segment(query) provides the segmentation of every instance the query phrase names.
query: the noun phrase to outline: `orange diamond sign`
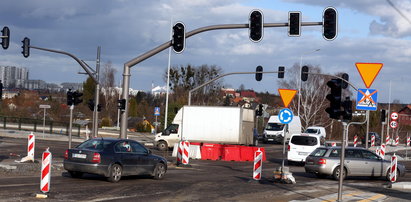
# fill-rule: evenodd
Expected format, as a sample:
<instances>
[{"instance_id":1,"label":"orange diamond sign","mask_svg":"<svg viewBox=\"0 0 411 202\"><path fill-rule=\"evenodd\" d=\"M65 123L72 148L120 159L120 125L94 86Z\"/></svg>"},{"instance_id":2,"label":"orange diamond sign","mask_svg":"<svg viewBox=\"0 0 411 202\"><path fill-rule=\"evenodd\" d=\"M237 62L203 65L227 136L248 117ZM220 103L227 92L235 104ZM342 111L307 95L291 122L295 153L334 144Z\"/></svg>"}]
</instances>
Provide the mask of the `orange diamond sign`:
<instances>
[{"instance_id":1,"label":"orange diamond sign","mask_svg":"<svg viewBox=\"0 0 411 202\"><path fill-rule=\"evenodd\" d=\"M371 85L383 66L383 63L357 63L355 64L357 68L357 69L361 76L366 87L366 88L370 88Z\"/></svg>"},{"instance_id":2,"label":"orange diamond sign","mask_svg":"<svg viewBox=\"0 0 411 202\"><path fill-rule=\"evenodd\" d=\"M298 90L282 89L278 89L278 91L280 95L283 102L285 108L287 108L290 103L294 97L297 91Z\"/></svg>"}]
</instances>

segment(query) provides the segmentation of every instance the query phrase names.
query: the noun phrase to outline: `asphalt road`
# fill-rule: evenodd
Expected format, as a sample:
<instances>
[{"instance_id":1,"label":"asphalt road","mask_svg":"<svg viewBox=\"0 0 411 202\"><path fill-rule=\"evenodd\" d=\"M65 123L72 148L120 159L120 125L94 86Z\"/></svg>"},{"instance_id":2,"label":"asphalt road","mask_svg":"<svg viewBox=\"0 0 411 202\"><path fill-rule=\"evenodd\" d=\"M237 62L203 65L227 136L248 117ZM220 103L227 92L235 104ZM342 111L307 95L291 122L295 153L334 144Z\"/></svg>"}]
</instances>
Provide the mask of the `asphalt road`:
<instances>
[{"instance_id":1,"label":"asphalt road","mask_svg":"<svg viewBox=\"0 0 411 202\"><path fill-rule=\"evenodd\" d=\"M282 145L270 144L260 145L266 149L267 161L263 162L262 180L258 182L252 180L253 162L235 162L200 160L190 160L191 168L181 168L174 166L175 159L171 156L171 152L162 152L152 149L153 153L164 156L170 161L168 171L164 180L154 180L145 176L126 177L118 183L109 183L101 176L86 174L83 178L77 179L69 177L68 173L62 169L62 163L63 155L68 145L65 141L36 140L35 160L41 160L41 152L48 146L53 155L53 165L49 200L56 201L156 201L293 201L320 201L337 199L338 182L330 178L318 179L313 175L305 173L303 166L288 166L296 179L297 184L281 184L273 181L273 172L275 168L281 166L282 150ZM10 169L0 168L0 201L32 201L45 199L37 199L33 196L39 192L40 182L40 162L17 165L17 169ZM358 178L349 178L344 181L343 201L355 201L365 199L372 199L376 201L406 201L411 199L411 193L407 190L397 190L386 188L388 182L383 179ZM18 160L26 154L26 148L27 140L7 137L0 137L0 164L4 164ZM406 177L398 179L400 182L411 181L411 172L407 171ZM407 167L411 169L411 162L403 162Z\"/></svg>"}]
</instances>

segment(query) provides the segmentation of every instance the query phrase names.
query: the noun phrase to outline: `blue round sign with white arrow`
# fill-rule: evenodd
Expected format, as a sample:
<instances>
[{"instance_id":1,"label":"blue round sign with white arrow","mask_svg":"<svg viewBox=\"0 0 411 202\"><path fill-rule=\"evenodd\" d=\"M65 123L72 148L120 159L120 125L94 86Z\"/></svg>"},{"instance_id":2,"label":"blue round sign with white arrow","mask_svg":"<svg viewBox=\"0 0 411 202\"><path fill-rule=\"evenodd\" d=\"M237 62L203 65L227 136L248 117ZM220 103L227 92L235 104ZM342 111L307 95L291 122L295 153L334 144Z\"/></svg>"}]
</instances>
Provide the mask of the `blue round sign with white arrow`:
<instances>
[{"instance_id":1,"label":"blue round sign with white arrow","mask_svg":"<svg viewBox=\"0 0 411 202\"><path fill-rule=\"evenodd\" d=\"M292 120L293 118L293 114L291 110L287 108L283 108L285 109L282 109L278 115L278 117L281 123L285 124L289 124Z\"/></svg>"}]
</instances>

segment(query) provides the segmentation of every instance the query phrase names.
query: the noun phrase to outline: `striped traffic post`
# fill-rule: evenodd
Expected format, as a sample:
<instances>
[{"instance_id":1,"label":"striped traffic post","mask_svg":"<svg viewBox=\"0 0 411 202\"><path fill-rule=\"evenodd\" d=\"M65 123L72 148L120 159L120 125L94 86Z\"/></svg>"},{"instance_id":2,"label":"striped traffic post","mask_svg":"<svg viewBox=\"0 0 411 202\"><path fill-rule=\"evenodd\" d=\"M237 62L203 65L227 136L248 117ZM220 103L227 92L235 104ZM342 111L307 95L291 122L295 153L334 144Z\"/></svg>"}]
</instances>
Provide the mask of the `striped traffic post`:
<instances>
[{"instance_id":1,"label":"striped traffic post","mask_svg":"<svg viewBox=\"0 0 411 202\"><path fill-rule=\"evenodd\" d=\"M183 165L188 165L189 163L189 149L190 145L189 141L182 141L182 161Z\"/></svg>"},{"instance_id":2,"label":"striped traffic post","mask_svg":"<svg viewBox=\"0 0 411 202\"><path fill-rule=\"evenodd\" d=\"M388 145L390 141L390 138L388 134L387 133L386 140L386 145Z\"/></svg>"},{"instance_id":3,"label":"striped traffic post","mask_svg":"<svg viewBox=\"0 0 411 202\"><path fill-rule=\"evenodd\" d=\"M400 136L396 135L395 142L395 146L398 146L399 142L399 137Z\"/></svg>"},{"instance_id":4,"label":"striped traffic post","mask_svg":"<svg viewBox=\"0 0 411 202\"><path fill-rule=\"evenodd\" d=\"M258 149L254 154L254 158L253 175L253 179L256 180L261 180L262 164L262 158L263 154L259 147Z\"/></svg>"},{"instance_id":5,"label":"striped traffic post","mask_svg":"<svg viewBox=\"0 0 411 202\"><path fill-rule=\"evenodd\" d=\"M336 147L336 142L332 142L331 145L332 147Z\"/></svg>"},{"instance_id":6,"label":"striped traffic post","mask_svg":"<svg viewBox=\"0 0 411 202\"><path fill-rule=\"evenodd\" d=\"M28 153L27 155L30 160L34 161L34 157L35 143L35 135L32 133L30 133L28 137L28 150L27 148Z\"/></svg>"},{"instance_id":7,"label":"striped traffic post","mask_svg":"<svg viewBox=\"0 0 411 202\"><path fill-rule=\"evenodd\" d=\"M372 135L371 138L371 147L374 147L375 145L375 135Z\"/></svg>"},{"instance_id":8,"label":"striped traffic post","mask_svg":"<svg viewBox=\"0 0 411 202\"><path fill-rule=\"evenodd\" d=\"M379 152L380 157L381 157L383 160L385 156L385 152L386 146L387 145L383 144L382 143L381 148Z\"/></svg>"},{"instance_id":9,"label":"striped traffic post","mask_svg":"<svg viewBox=\"0 0 411 202\"><path fill-rule=\"evenodd\" d=\"M357 147L358 140L358 136L356 134L354 137L354 145L352 146Z\"/></svg>"},{"instance_id":10,"label":"striped traffic post","mask_svg":"<svg viewBox=\"0 0 411 202\"><path fill-rule=\"evenodd\" d=\"M50 190L50 185L51 169L52 155L50 151L49 153L49 148L47 148L46 151L43 152L42 157L41 176L40 190L44 193L48 193Z\"/></svg>"},{"instance_id":11,"label":"striped traffic post","mask_svg":"<svg viewBox=\"0 0 411 202\"><path fill-rule=\"evenodd\" d=\"M394 152L394 154L391 158L390 176L390 180L391 182L395 182L397 178L397 171L396 173L397 167L397 158L395 154Z\"/></svg>"},{"instance_id":12,"label":"striped traffic post","mask_svg":"<svg viewBox=\"0 0 411 202\"><path fill-rule=\"evenodd\" d=\"M411 141L410 137L407 137L406 144L406 146L410 146L410 139Z\"/></svg>"}]
</instances>

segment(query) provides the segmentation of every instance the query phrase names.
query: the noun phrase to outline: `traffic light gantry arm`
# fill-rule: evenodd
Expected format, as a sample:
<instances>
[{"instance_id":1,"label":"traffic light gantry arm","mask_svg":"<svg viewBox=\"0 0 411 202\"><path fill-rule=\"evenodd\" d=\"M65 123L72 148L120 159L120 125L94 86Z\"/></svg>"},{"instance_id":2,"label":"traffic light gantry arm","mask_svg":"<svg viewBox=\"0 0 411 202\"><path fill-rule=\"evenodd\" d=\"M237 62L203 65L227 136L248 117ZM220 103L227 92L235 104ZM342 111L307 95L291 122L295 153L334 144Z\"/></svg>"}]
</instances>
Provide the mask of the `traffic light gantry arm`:
<instances>
[{"instance_id":1,"label":"traffic light gantry arm","mask_svg":"<svg viewBox=\"0 0 411 202\"><path fill-rule=\"evenodd\" d=\"M326 74L316 73L306 72L305 74L319 75L326 76L334 77L335 78L340 79L348 84L356 91L358 91L358 88L347 80L341 77L333 75Z\"/></svg>"}]
</instances>

